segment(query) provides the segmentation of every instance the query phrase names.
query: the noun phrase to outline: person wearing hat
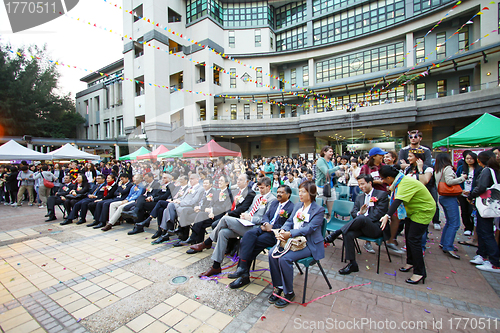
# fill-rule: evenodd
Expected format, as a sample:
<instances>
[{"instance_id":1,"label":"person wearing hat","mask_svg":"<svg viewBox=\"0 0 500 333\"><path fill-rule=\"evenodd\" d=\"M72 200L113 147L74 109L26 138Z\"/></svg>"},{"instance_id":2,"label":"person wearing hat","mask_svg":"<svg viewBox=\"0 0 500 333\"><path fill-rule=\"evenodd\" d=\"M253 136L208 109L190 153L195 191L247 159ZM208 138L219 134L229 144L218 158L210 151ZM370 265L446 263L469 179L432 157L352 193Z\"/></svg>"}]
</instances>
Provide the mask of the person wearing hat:
<instances>
[{"instance_id":1,"label":"person wearing hat","mask_svg":"<svg viewBox=\"0 0 500 333\"><path fill-rule=\"evenodd\" d=\"M383 159L387 152L378 147L375 147L370 150L368 155L369 157L368 163L362 166L360 171L360 175L366 174L371 176L373 180L372 183L374 189L377 190L387 192L387 185L383 183L383 182L380 176L379 171L383 164ZM363 247L367 252L372 253L376 253L372 246L370 242L366 241Z\"/></svg>"}]
</instances>

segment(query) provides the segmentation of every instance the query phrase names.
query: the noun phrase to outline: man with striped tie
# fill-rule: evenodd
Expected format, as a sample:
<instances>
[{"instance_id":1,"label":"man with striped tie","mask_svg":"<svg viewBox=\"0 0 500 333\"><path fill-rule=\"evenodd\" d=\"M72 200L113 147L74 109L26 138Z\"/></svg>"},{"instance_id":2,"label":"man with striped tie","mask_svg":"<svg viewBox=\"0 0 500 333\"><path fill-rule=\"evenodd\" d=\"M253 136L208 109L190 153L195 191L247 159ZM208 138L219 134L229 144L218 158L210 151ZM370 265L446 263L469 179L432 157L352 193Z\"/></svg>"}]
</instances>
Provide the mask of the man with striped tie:
<instances>
[{"instance_id":1,"label":"man with striped tie","mask_svg":"<svg viewBox=\"0 0 500 333\"><path fill-rule=\"evenodd\" d=\"M277 199L270 191L271 187L271 180L267 177L262 177L257 184L259 190L259 194L255 196L253 201L248 210L240 215L240 218L232 217L227 215L222 218L217 226L206 240L202 243L204 248L210 248L213 241L217 242L216 246L211 258L214 262L213 266L206 271L198 276L209 276L221 273L221 266L229 239L244 235L248 231L261 224L262 218L269 208L271 203Z\"/></svg>"}]
</instances>

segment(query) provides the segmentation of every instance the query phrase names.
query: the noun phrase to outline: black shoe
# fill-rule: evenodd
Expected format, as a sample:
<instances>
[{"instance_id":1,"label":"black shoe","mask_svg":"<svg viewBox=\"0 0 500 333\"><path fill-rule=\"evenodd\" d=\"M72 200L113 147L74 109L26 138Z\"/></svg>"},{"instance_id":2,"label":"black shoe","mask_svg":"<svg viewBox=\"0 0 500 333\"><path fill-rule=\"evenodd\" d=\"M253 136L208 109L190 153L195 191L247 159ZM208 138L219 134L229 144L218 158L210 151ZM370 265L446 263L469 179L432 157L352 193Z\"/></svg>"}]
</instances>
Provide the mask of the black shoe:
<instances>
[{"instance_id":1,"label":"black shoe","mask_svg":"<svg viewBox=\"0 0 500 333\"><path fill-rule=\"evenodd\" d=\"M45 217L49 217L50 215L50 213L48 213L43 216Z\"/></svg>"},{"instance_id":2,"label":"black shoe","mask_svg":"<svg viewBox=\"0 0 500 333\"><path fill-rule=\"evenodd\" d=\"M421 277L420 279L416 281L409 279L405 280L406 283L413 284L418 284L421 280L423 285L424 283L425 285L425 277Z\"/></svg>"},{"instance_id":3,"label":"black shoe","mask_svg":"<svg viewBox=\"0 0 500 333\"><path fill-rule=\"evenodd\" d=\"M153 218L149 217L147 219L141 222L137 223L137 225L144 227L149 227L150 223L152 219Z\"/></svg>"},{"instance_id":4,"label":"black shoe","mask_svg":"<svg viewBox=\"0 0 500 333\"><path fill-rule=\"evenodd\" d=\"M161 236L162 236L162 230L160 229L158 229L155 233L151 238L151 239L155 239Z\"/></svg>"},{"instance_id":5,"label":"black shoe","mask_svg":"<svg viewBox=\"0 0 500 333\"><path fill-rule=\"evenodd\" d=\"M356 263L349 263L348 265L343 268L339 270L339 274L346 275L351 273L352 272L358 272L359 270L358 264Z\"/></svg>"},{"instance_id":6,"label":"black shoe","mask_svg":"<svg viewBox=\"0 0 500 333\"><path fill-rule=\"evenodd\" d=\"M134 221L138 219L138 218L137 214L133 211L125 211L121 213L124 218L129 218L134 220Z\"/></svg>"},{"instance_id":7,"label":"black shoe","mask_svg":"<svg viewBox=\"0 0 500 333\"><path fill-rule=\"evenodd\" d=\"M235 280L229 284L230 288L233 289L241 288L242 287L249 284L250 282L250 278L248 274L246 274L239 277Z\"/></svg>"},{"instance_id":8,"label":"black shoe","mask_svg":"<svg viewBox=\"0 0 500 333\"><path fill-rule=\"evenodd\" d=\"M133 229L133 230L128 232L128 235L132 235L144 232L144 228L140 226L136 225L135 225Z\"/></svg>"},{"instance_id":9,"label":"black shoe","mask_svg":"<svg viewBox=\"0 0 500 333\"><path fill-rule=\"evenodd\" d=\"M93 227L93 229L100 229L106 226L106 223L104 222L100 222L100 223Z\"/></svg>"},{"instance_id":10,"label":"black shoe","mask_svg":"<svg viewBox=\"0 0 500 333\"><path fill-rule=\"evenodd\" d=\"M188 244L181 240L178 241L172 245L175 247L179 247L188 245Z\"/></svg>"},{"instance_id":11,"label":"black shoe","mask_svg":"<svg viewBox=\"0 0 500 333\"><path fill-rule=\"evenodd\" d=\"M176 235L180 236L182 233L182 228L180 227L174 230L167 230L167 232L170 236L174 236Z\"/></svg>"},{"instance_id":12,"label":"black shoe","mask_svg":"<svg viewBox=\"0 0 500 333\"><path fill-rule=\"evenodd\" d=\"M80 219L79 222L78 220L76 224L79 225L86 223L86 220L84 219Z\"/></svg>"},{"instance_id":13,"label":"black shoe","mask_svg":"<svg viewBox=\"0 0 500 333\"><path fill-rule=\"evenodd\" d=\"M460 256L455 253L452 251L443 251L451 257L455 259L460 260Z\"/></svg>"},{"instance_id":14,"label":"black shoe","mask_svg":"<svg viewBox=\"0 0 500 333\"><path fill-rule=\"evenodd\" d=\"M291 292L291 293L284 295L284 298L287 300L281 299L280 299L273 305L278 308L283 308L287 306L295 299L295 295L294 292Z\"/></svg>"},{"instance_id":15,"label":"black shoe","mask_svg":"<svg viewBox=\"0 0 500 333\"><path fill-rule=\"evenodd\" d=\"M170 238L171 237L167 234L165 234L158 238L150 244L157 245L155 244L160 244L169 240Z\"/></svg>"},{"instance_id":16,"label":"black shoe","mask_svg":"<svg viewBox=\"0 0 500 333\"><path fill-rule=\"evenodd\" d=\"M333 243L335 239L337 239L341 234L342 233L340 229L339 229L330 234L325 237L324 242L329 243Z\"/></svg>"},{"instance_id":17,"label":"black shoe","mask_svg":"<svg viewBox=\"0 0 500 333\"><path fill-rule=\"evenodd\" d=\"M88 227L93 227L98 225L99 223L97 221L93 221L91 224L85 225Z\"/></svg>"},{"instance_id":18,"label":"black shoe","mask_svg":"<svg viewBox=\"0 0 500 333\"><path fill-rule=\"evenodd\" d=\"M46 221L45 219L45 222L49 222L52 221L57 220L56 216L55 215L51 215Z\"/></svg>"},{"instance_id":19,"label":"black shoe","mask_svg":"<svg viewBox=\"0 0 500 333\"><path fill-rule=\"evenodd\" d=\"M275 304L280 298L274 295L275 294L279 295L280 297L283 291L284 290L277 288L275 288L273 294L271 294L268 298L268 302L272 304Z\"/></svg>"},{"instance_id":20,"label":"black shoe","mask_svg":"<svg viewBox=\"0 0 500 333\"><path fill-rule=\"evenodd\" d=\"M399 271L404 272L408 272L413 269L413 266L412 266L409 268L401 267L399 270Z\"/></svg>"},{"instance_id":21,"label":"black shoe","mask_svg":"<svg viewBox=\"0 0 500 333\"><path fill-rule=\"evenodd\" d=\"M73 222L72 220L68 219L64 220L64 221L59 224L61 225L65 225L72 224Z\"/></svg>"},{"instance_id":22,"label":"black shoe","mask_svg":"<svg viewBox=\"0 0 500 333\"><path fill-rule=\"evenodd\" d=\"M238 267L236 271L228 275L228 278L233 279L239 278L240 277L245 273L249 274L248 273L247 270L241 267Z\"/></svg>"}]
</instances>

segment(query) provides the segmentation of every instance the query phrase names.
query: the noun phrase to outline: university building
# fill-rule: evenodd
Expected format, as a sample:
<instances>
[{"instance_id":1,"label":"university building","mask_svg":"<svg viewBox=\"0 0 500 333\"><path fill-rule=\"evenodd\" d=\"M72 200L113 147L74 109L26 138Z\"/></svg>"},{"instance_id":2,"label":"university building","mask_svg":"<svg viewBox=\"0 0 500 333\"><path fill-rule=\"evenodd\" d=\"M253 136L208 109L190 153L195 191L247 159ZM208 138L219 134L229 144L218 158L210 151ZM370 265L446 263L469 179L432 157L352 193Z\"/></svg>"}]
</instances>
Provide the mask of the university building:
<instances>
[{"instance_id":1,"label":"university building","mask_svg":"<svg viewBox=\"0 0 500 333\"><path fill-rule=\"evenodd\" d=\"M81 79L89 87L76 95L77 110L88 120L77 135L82 139L115 139L144 140L154 144L187 142L193 145L203 144L212 138L219 142L237 144L245 157L309 154L328 142L339 151L364 150L375 144L389 148L406 145L408 130L419 129L424 133L424 143L428 145L461 129L485 112L500 115L499 69L500 65L499 4L484 0L451 1L447 0L306 0L302 1L178 0L123 0L124 37L123 58L98 70L108 75L93 73Z\"/></svg>"}]
</instances>

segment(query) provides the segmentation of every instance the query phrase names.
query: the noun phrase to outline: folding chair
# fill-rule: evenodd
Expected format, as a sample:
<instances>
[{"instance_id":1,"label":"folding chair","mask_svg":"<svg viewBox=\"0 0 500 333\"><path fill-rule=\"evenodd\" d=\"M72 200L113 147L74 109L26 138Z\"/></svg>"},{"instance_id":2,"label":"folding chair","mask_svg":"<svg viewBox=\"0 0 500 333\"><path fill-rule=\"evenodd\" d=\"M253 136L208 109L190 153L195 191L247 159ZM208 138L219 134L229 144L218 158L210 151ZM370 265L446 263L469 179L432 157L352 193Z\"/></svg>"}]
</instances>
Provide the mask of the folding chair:
<instances>
[{"instance_id":1,"label":"folding chair","mask_svg":"<svg viewBox=\"0 0 500 333\"><path fill-rule=\"evenodd\" d=\"M389 251L388 250L386 242L383 236L378 238L371 238L363 236L359 237L358 238L363 240L372 242L377 244L378 246L377 265L377 274L379 274L380 258L381 246L383 242L384 245L388 256L389 262L392 262ZM360 248L358 243L356 239L355 243L358 249Z\"/></svg>"}]
</instances>

